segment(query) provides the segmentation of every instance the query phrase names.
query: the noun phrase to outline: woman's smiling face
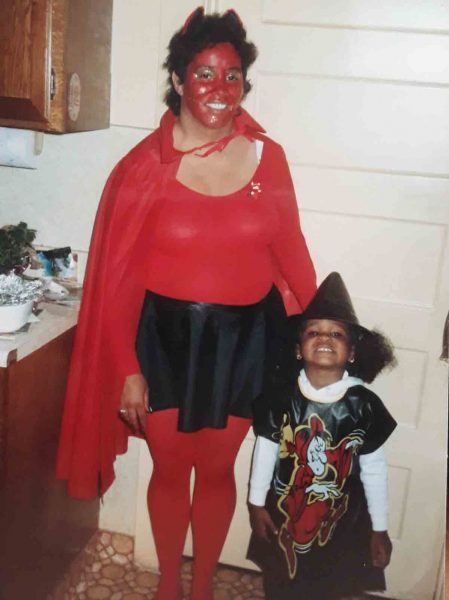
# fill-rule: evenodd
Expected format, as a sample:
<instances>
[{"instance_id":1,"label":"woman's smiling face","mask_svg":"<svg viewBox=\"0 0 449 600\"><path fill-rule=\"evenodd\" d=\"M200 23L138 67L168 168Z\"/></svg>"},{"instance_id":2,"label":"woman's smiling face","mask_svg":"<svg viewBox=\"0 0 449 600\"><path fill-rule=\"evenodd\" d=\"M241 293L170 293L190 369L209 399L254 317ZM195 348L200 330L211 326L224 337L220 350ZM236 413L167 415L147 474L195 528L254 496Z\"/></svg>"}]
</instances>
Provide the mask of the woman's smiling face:
<instances>
[{"instance_id":1,"label":"woman's smiling face","mask_svg":"<svg viewBox=\"0 0 449 600\"><path fill-rule=\"evenodd\" d=\"M185 80L181 87L182 103L188 110L194 118L207 128L220 129L229 125L232 121L242 100L244 88L244 79L241 67L240 57L232 45L228 43L223 43L207 48L196 54L187 68Z\"/></svg>"},{"instance_id":2,"label":"woman's smiling face","mask_svg":"<svg viewBox=\"0 0 449 600\"><path fill-rule=\"evenodd\" d=\"M300 351L303 359L306 365L326 369L338 369L344 371L347 363L353 357L354 353L348 330L345 324L338 321L323 319L316 319L312 320L308 320L300 336Z\"/></svg>"}]
</instances>

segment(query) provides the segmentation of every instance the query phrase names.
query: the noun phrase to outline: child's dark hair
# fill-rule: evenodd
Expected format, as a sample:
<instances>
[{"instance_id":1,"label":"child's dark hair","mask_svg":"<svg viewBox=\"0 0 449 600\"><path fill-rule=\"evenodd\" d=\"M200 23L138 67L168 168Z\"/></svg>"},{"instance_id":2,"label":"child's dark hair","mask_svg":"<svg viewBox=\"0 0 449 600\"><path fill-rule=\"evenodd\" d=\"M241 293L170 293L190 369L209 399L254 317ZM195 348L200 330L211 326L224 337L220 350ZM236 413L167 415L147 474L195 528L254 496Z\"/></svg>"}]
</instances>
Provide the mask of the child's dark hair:
<instances>
[{"instance_id":1,"label":"child's dark hair","mask_svg":"<svg viewBox=\"0 0 449 600\"><path fill-rule=\"evenodd\" d=\"M348 362L346 368L350 376L358 377L367 383L371 383L384 369L396 366L397 362L394 354L392 342L382 333L376 329L369 331L357 326L344 323L348 332L350 345L354 347L354 363ZM307 324L306 320L299 323L299 337Z\"/></svg>"},{"instance_id":2,"label":"child's dark hair","mask_svg":"<svg viewBox=\"0 0 449 600\"><path fill-rule=\"evenodd\" d=\"M167 80L168 88L164 97L165 102L175 115L179 115L180 111L181 100L173 85L172 76L174 71L182 83L184 82L187 68L195 55L203 50L217 45L221 43L231 43L240 58L244 82L244 96L251 90L251 84L247 79L247 73L248 69L257 57L257 50L254 44L246 40L246 31L236 13L232 9L221 15L217 14L205 15L203 10L200 6L191 16L185 26L175 33L171 39L168 48L169 52L163 66L168 70L169 76Z\"/></svg>"},{"instance_id":3,"label":"child's dark hair","mask_svg":"<svg viewBox=\"0 0 449 600\"><path fill-rule=\"evenodd\" d=\"M347 365L348 374L361 378L365 382L370 383L386 368L393 368L397 362L394 353L392 343L384 334L377 330L366 332L353 326L349 326L350 334L354 344L354 362Z\"/></svg>"}]
</instances>

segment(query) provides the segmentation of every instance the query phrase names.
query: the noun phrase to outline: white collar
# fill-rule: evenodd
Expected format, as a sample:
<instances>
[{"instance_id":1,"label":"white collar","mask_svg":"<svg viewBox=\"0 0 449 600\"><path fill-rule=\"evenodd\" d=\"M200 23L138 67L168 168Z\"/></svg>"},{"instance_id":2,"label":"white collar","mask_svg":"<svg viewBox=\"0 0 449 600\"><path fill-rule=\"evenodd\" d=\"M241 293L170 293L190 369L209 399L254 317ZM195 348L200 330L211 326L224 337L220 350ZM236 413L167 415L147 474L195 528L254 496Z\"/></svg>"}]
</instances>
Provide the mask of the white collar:
<instances>
[{"instance_id":1,"label":"white collar","mask_svg":"<svg viewBox=\"0 0 449 600\"><path fill-rule=\"evenodd\" d=\"M347 371L345 371L341 379L329 385L319 389L315 389L308 379L304 369L301 369L298 379L298 382L300 389L304 396L311 400L328 403L337 401L343 397L348 388L358 385L364 385L363 381L360 378L349 376Z\"/></svg>"}]
</instances>

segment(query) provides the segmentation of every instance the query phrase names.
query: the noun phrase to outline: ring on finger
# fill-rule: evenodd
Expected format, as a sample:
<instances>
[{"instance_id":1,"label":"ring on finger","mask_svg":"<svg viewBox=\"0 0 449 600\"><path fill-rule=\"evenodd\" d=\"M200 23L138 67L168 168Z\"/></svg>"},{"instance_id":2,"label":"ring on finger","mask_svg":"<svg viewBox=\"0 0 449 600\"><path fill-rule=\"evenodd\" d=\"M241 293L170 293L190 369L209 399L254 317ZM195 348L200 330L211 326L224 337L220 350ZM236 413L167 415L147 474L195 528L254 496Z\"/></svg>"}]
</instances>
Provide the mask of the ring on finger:
<instances>
[{"instance_id":1,"label":"ring on finger","mask_svg":"<svg viewBox=\"0 0 449 600\"><path fill-rule=\"evenodd\" d=\"M119 414L123 416L127 415L127 411L128 412L126 408L120 408L118 412L119 412Z\"/></svg>"}]
</instances>

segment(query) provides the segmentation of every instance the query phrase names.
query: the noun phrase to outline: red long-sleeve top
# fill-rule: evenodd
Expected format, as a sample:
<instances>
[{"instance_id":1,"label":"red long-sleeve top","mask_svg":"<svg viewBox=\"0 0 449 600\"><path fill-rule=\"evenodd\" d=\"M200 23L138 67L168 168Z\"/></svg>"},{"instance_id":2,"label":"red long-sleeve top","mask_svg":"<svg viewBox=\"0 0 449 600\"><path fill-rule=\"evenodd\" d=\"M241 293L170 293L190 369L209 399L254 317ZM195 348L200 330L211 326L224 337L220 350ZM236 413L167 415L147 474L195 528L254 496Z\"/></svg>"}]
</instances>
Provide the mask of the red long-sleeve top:
<instances>
[{"instance_id":1,"label":"red long-sleeve top","mask_svg":"<svg viewBox=\"0 0 449 600\"><path fill-rule=\"evenodd\" d=\"M282 148L270 140L265 139L260 162L252 180L243 188L231 194L220 196L209 196L191 190L173 178L169 181L160 197L155 200L142 229L140 241L143 270L140 304L142 303L145 289L173 298L192 301L236 305L245 305L257 302L267 294L274 283L279 283L279 272L297 301L296 312L306 307L316 289L315 273L300 226L297 204L287 163ZM136 323L128 318L126 307L130 302L125 295L121 297L122 310L116 305L116 315L111 340L114 347L120 373L124 376L140 372L134 349Z\"/></svg>"}]
</instances>

